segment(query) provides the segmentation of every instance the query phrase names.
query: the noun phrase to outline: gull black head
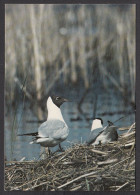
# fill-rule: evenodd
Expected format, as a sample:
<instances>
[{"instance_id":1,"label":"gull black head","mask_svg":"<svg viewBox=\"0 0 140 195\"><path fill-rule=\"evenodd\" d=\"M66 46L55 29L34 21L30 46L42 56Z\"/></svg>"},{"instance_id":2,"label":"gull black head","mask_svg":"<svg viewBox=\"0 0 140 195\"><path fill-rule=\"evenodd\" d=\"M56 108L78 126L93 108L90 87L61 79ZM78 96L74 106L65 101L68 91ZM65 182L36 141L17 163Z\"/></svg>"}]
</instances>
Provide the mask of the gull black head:
<instances>
[{"instance_id":1,"label":"gull black head","mask_svg":"<svg viewBox=\"0 0 140 195\"><path fill-rule=\"evenodd\" d=\"M97 119L100 120L102 125L103 125L103 119L101 118L96 118L93 120Z\"/></svg>"},{"instance_id":2,"label":"gull black head","mask_svg":"<svg viewBox=\"0 0 140 195\"><path fill-rule=\"evenodd\" d=\"M56 106L60 108L60 106L65 102L66 102L70 101L62 97L53 95L52 94L51 98L53 102Z\"/></svg>"},{"instance_id":3,"label":"gull black head","mask_svg":"<svg viewBox=\"0 0 140 195\"><path fill-rule=\"evenodd\" d=\"M108 126L113 126L114 124L110 121L106 121L108 122Z\"/></svg>"}]
</instances>

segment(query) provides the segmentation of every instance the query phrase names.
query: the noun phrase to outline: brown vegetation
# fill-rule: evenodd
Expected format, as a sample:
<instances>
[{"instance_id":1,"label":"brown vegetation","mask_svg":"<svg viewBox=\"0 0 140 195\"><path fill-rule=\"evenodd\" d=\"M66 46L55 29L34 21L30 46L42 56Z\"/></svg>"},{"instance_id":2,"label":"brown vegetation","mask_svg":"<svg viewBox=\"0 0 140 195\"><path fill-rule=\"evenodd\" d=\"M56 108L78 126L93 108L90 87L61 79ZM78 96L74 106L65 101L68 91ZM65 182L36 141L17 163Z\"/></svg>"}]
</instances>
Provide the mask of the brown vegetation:
<instances>
[{"instance_id":1,"label":"brown vegetation","mask_svg":"<svg viewBox=\"0 0 140 195\"><path fill-rule=\"evenodd\" d=\"M103 145L99 145L95 147L78 144L73 145L72 147L61 153L56 153L52 156L47 158L43 160L35 161L28 161L18 162L14 161L10 162L5 162L5 190L11 191L9 190L38 191L63 191L61 190L70 191L131 191L135 191L135 128L133 123L128 132L120 136L118 141L110 143Z\"/></svg>"}]
</instances>

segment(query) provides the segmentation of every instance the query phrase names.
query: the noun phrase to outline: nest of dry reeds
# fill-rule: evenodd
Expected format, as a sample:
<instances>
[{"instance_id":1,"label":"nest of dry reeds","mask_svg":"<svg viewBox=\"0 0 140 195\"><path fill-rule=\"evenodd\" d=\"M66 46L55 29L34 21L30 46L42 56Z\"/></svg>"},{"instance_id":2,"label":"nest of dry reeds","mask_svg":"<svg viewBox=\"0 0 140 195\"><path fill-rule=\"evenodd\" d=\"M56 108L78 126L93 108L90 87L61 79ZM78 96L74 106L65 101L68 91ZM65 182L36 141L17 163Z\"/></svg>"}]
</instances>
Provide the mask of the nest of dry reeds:
<instances>
[{"instance_id":1,"label":"nest of dry reeds","mask_svg":"<svg viewBox=\"0 0 140 195\"><path fill-rule=\"evenodd\" d=\"M135 128L130 132L128 132L120 136L118 141L102 145L102 144L95 147L80 144L76 144L62 153L57 153L52 156L47 158L43 160L36 161L10 162L5 162L5 190L39 191L100 191L135 191Z\"/></svg>"}]
</instances>

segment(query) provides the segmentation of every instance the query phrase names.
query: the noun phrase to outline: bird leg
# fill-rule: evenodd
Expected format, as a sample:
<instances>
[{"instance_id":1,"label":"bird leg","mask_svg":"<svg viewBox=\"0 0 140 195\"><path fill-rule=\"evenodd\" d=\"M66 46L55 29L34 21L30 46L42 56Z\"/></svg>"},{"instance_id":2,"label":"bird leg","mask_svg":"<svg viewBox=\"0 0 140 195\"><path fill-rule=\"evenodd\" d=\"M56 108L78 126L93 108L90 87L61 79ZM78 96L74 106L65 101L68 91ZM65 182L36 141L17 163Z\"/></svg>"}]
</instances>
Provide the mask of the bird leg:
<instances>
[{"instance_id":1,"label":"bird leg","mask_svg":"<svg viewBox=\"0 0 140 195\"><path fill-rule=\"evenodd\" d=\"M45 148L45 151L44 151L40 154L38 159L36 160L39 160L44 153L43 159L44 159L48 156L46 155L50 156L51 154L51 152L49 148Z\"/></svg>"},{"instance_id":2,"label":"bird leg","mask_svg":"<svg viewBox=\"0 0 140 195\"><path fill-rule=\"evenodd\" d=\"M48 146L48 151L50 157L52 154L52 153L49 147Z\"/></svg>"},{"instance_id":3,"label":"bird leg","mask_svg":"<svg viewBox=\"0 0 140 195\"><path fill-rule=\"evenodd\" d=\"M64 150L61 146L61 144L59 144L59 148L61 152L64 152Z\"/></svg>"},{"instance_id":4,"label":"bird leg","mask_svg":"<svg viewBox=\"0 0 140 195\"><path fill-rule=\"evenodd\" d=\"M44 153L45 155L44 151L38 156L40 157L36 160L39 160Z\"/></svg>"},{"instance_id":5,"label":"bird leg","mask_svg":"<svg viewBox=\"0 0 140 195\"><path fill-rule=\"evenodd\" d=\"M46 154L48 154L49 158L52 154L52 153L49 147L45 147Z\"/></svg>"}]
</instances>

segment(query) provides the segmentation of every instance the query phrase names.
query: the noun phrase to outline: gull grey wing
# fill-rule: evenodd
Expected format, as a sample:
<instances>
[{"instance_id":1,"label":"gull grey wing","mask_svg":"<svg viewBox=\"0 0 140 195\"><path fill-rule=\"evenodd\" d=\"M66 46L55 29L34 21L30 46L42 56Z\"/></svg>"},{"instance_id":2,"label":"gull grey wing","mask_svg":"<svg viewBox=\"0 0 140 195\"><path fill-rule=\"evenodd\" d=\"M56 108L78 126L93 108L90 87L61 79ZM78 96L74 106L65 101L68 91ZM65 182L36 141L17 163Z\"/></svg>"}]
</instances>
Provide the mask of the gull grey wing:
<instances>
[{"instance_id":1,"label":"gull grey wing","mask_svg":"<svg viewBox=\"0 0 140 195\"><path fill-rule=\"evenodd\" d=\"M111 126L106 126L106 128L104 128L103 134L105 134L109 133L113 131L116 131L117 127L113 125Z\"/></svg>"},{"instance_id":2,"label":"gull grey wing","mask_svg":"<svg viewBox=\"0 0 140 195\"><path fill-rule=\"evenodd\" d=\"M58 139L63 140L67 138L69 131L68 127L66 126L62 129L60 129L56 131L53 135L54 140L55 139Z\"/></svg>"},{"instance_id":3,"label":"gull grey wing","mask_svg":"<svg viewBox=\"0 0 140 195\"><path fill-rule=\"evenodd\" d=\"M109 126L104 130L105 131L101 134L106 135L107 139L110 139L112 141L116 141L118 138L117 127L115 126Z\"/></svg>"},{"instance_id":4,"label":"gull grey wing","mask_svg":"<svg viewBox=\"0 0 140 195\"><path fill-rule=\"evenodd\" d=\"M117 130L115 126L107 126L103 132L98 136L93 144L95 145L99 144L100 141L102 144L104 144L111 141L117 141L118 137L118 135Z\"/></svg>"},{"instance_id":5,"label":"gull grey wing","mask_svg":"<svg viewBox=\"0 0 140 195\"><path fill-rule=\"evenodd\" d=\"M65 137L67 133L68 135L68 128L64 122L59 120L50 120L45 122L39 127L38 131L39 137L51 137L55 139L61 139L64 135Z\"/></svg>"},{"instance_id":6,"label":"gull grey wing","mask_svg":"<svg viewBox=\"0 0 140 195\"><path fill-rule=\"evenodd\" d=\"M96 139L103 131L103 128L98 128L95 130L91 131L89 137L86 142L88 145L92 144Z\"/></svg>"}]
</instances>

